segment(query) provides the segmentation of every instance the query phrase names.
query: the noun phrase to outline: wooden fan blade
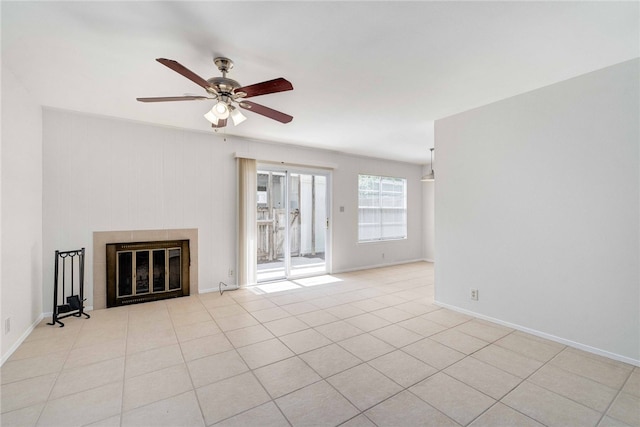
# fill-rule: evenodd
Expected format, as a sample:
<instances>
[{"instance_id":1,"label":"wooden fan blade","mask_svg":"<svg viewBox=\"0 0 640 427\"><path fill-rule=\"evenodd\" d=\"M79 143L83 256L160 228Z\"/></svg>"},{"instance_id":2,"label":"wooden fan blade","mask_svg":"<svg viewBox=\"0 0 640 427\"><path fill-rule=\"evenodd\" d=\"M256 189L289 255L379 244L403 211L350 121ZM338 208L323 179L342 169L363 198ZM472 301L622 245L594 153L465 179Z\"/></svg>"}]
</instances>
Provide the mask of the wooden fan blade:
<instances>
[{"instance_id":1,"label":"wooden fan blade","mask_svg":"<svg viewBox=\"0 0 640 427\"><path fill-rule=\"evenodd\" d=\"M203 96L179 96L177 97L159 97L139 98L135 98L141 102L156 102L177 101L182 101L201 100L214 99Z\"/></svg>"},{"instance_id":2,"label":"wooden fan blade","mask_svg":"<svg viewBox=\"0 0 640 427\"><path fill-rule=\"evenodd\" d=\"M235 93L243 92L246 93L245 98L285 91L292 90L293 88L292 84L284 78L278 78L272 80L254 84L252 85L241 87L235 90Z\"/></svg>"},{"instance_id":3,"label":"wooden fan blade","mask_svg":"<svg viewBox=\"0 0 640 427\"><path fill-rule=\"evenodd\" d=\"M173 60L162 58L155 59L162 64L182 75L200 86L206 89L211 88L211 85L204 79L185 67L179 63Z\"/></svg>"},{"instance_id":4,"label":"wooden fan blade","mask_svg":"<svg viewBox=\"0 0 640 427\"><path fill-rule=\"evenodd\" d=\"M217 126L216 124L212 124L212 127L215 128L222 128L226 127L227 123L227 119L220 119L219 118Z\"/></svg>"},{"instance_id":5,"label":"wooden fan blade","mask_svg":"<svg viewBox=\"0 0 640 427\"><path fill-rule=\"evenodd\" d=\"M250 101L243 101L238 104L242 108L256 113L280 122L283 123L288 123L292 121L293 117L284 113L278 111Z\"/></svg>"}]
</instances>

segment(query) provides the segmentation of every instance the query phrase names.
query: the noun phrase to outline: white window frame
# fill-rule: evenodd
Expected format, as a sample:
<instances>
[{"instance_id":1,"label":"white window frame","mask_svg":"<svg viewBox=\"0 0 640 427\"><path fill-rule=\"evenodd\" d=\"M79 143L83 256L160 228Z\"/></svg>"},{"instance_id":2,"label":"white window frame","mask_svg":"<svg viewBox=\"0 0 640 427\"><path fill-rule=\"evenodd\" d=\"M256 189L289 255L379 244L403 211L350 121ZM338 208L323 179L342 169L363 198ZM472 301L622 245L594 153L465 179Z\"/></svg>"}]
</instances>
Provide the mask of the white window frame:
<instances>
[{"instance_id":1,"label":"white window frame","mask_svg":"<svg viewBox=\"0 0 640 427\"><path fill-rule=\"evenodd\" d=\"M361 173L358 176L358 243L366 243L399 240L406 240L408 232L407 217L407 178L398 177L384 176ZM393 194L393 192L383 191L382 186L382 180L390 180L402 181L403 192L402 206L383 206L383 199L385 195ZM378 198L377 206L361 206L361 185L362 177L370 177L378 179L378 190L373 190L374 197L376 194ZM394 211L401 211L403 214L402 221L393 223L385 222L385 212ZM377 221L372 223L363 223L362 213L364 209L372 211L377 211ZM377 227L379 231L375 237L365 237L362 232L363 226ZM385 227L403 227L403 232L393 235L384 237L384 231Z\"/></svg>"}]
</instances>

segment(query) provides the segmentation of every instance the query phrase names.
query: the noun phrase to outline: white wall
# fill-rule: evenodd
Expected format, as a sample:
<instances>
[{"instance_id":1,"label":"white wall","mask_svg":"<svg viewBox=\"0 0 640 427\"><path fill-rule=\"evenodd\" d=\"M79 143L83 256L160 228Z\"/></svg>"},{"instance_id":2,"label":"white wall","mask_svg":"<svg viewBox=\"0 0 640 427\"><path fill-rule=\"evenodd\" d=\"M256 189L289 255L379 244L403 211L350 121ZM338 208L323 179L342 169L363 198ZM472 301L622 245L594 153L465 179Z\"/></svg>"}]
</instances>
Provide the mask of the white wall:
<instances>
[{"instance_id":1,"label":"white wall","mask_svg":"<svg viewBox=\"0 0 640 427\"><path fill-rule=\"evenodd\" d=\"M226 276L230 268L235 268L236 240L236 166L234 153L239 152L258 159L296 164L336 164L332 179L333 197L333 215L332 228L333 244L332 263L334 272L418 259L422 259L422 194L420 185L421 167L416 165L344 155L339 153L251 141L228 136L226 143L219 134L194 132L44 108L43 120L44 162L44 239L45 281L54 273L50 255L57 249L64 250L87 247L87 261L92 260L92 232L97 231L144 229L199 228L199 291L216 288L219 281L234 282ZM357 173L367 173L405 177L409 183L409 239L402 241L359 245L357 241ZM88 261L85 274L87 305L92 305L92 267ZM44 302L49 307L52 291L45 285ZM337 212L340 205L345 207L345 213Z\"/></svg>"},{"instance_id":2,"label":"white wall","mask_svg":"<svg viewBox=\"0 0 640 427\"><path fill-rule=\"evenodd\" d=\"M34 98L22 85L10 70L2 68L2 116L1 193L2 197L1 228L2 241L1 264L1 296L2 342L1 349L3 362L14 347L39 318L42 313L42 174L42 109L30 100ZM11 318L10 332L4 335L4 327L6 318Z\"/></svg>"},{"instance_id":3,"label":"white wall","mask_svg":"<svg viewBox=\"0 0 640 427\"><path fill-rule=\"evenodd\" d=\"M437 173L435 203L436 225L436 298L438 302L549 335L584 348L637 364L640 359L640 261L639 74L639 63L636 59L435 122ZM470 288L479 288L479 302L470 301Z\"/></svg>"}]
</instances>

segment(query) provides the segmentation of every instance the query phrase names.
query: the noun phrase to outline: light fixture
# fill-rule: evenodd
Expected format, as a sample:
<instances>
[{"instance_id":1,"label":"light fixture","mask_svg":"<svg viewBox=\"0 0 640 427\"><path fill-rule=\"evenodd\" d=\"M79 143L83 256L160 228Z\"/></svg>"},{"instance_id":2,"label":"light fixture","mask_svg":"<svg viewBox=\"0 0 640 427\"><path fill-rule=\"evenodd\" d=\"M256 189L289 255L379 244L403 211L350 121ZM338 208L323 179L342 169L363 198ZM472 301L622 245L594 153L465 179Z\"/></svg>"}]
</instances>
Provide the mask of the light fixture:
<instances>
[{"instance_id":1,"label":"light fixture","mask_svg":"<svg viewBox=\"0 0 640 427\"><path fill-rule=\"evenodd\" d=\"M239 125L241 123L246 120L246 116L245 116L236 108L232 106L230 106L230 116L235 126Z\"/></svg>"},{"instance_id":2,"label":"light fixture","mask_svg":"<svg viewBox=\"0 0 640 427\"><path fill-rule=\"evenodd\" d=\"M204 116L207 120L211 122L214 126L218 126L219 121L217 117L214 115L212 111L208 111Z\"/></svg>"},{"instance_id":3,"label":"light fixture","mask_svg":"<svg viewBox=\"0 0 640 427\"><path fill-rule=\"evenodd\" d=\"M221 120L227 119L229 116L229 107L225 101L221 100L214 105L215 106L211 109L211 113Z\"/></svg>"},{"instance_id":4,"label":"light fixture","mask_svg":"<svg viewBox=\"0 0 640 427\"><path fill-rule=\"evenodd\" d=\"M426 175L424 175L421 179L422 182L425 182L434 181L435 177L433 166L433 154L434 148L430 148L431 159L430 166L430 173Z\"/></svg>"}]
</instances>

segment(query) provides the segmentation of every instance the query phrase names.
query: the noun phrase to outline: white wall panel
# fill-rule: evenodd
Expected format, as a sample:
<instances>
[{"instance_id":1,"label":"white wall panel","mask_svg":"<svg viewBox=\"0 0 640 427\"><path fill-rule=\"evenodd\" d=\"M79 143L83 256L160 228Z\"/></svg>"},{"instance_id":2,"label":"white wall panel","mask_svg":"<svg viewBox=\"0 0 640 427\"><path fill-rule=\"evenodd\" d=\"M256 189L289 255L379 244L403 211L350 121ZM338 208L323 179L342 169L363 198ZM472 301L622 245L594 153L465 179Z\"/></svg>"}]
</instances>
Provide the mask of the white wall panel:
<instances>
[{"instance_id":1,"label":"white wall panel","mask_svg":"<svg viewBox=\"0 0 640 427\"><path fill-rule=\"evenodd\" d=\"M640 256L639 77L639 60L633 60L441 120L436 122L437 179L435 183L436 247L436 301L529 329L607 355L629 361L640 362ZM479 289L479 301L470 301L470 288Z\"/></svg>"}]
</instances>

